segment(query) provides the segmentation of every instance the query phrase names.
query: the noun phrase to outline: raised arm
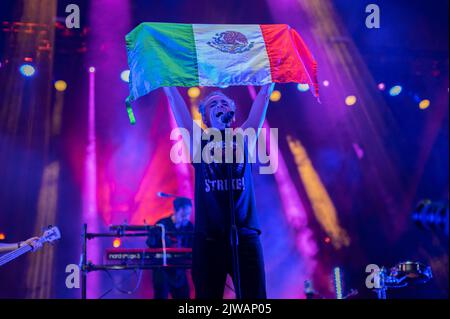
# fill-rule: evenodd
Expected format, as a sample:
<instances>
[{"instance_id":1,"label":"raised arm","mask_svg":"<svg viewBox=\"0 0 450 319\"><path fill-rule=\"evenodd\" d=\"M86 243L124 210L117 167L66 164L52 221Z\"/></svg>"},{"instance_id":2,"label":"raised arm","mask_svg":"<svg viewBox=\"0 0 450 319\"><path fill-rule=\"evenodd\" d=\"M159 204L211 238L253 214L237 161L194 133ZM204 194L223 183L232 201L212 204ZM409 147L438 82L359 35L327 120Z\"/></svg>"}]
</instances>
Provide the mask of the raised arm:
<instances>
[{"instance_id":1,"label":"raised arm","mask_svg":"<svg viewBox=\"0 0 450 319\"><path fill-rule=\"evenodd\" d=\"M42 246L41 245L38 240L39 240L39 237L32 237L24 241L17 243L0 243L0 253L4 253L15 250L25 245L30 245L33 249L33 251L38 249Z\"/></svg>"},{"instance_id":2,"label":"raised arm","mask_svg":"<svg viewBox=\"0 0 450 319\"><path fill-rule=\"evenodd\" d=\"M19 248L18 243L0 243L0 253L3 253L15 250L15 249Z\"/></svg>"},{"instance_id":3,"label":"raised arm","mask_svg":"<svg viewBox=\"0 0 450 319\"><path fill-rule=\"evenodd\" d=\"M163 87L164 90L167 97L176 122L178 126L187 130L188 130L192 137L193 123L191 115L185 102L181 95L176 87Z\"/></svg>"},{"instance_id":4,"label":"raised arm","mask_svg":"<svg viewBox=\"0 0 450 319\"><path fill-rule=\"evenodd\" d=\"M164 87L165 94L168 98L171 109L178 127L186 129L189 133L190 140L183 140L188 146L191 159L193 159L193 140L194 136L193 133L194 125L197 125L199 130L201 129L193 120L186 104L183 98L176 87Z\"/></svg>"},{"instance_id":5,"label":"raised arm","mask_svg":"<svg viewBox=\"0 0 450 319\"><path fill-rule=\"evenodd\" d=\"M258 137L261 128L263 124L265 118L270 96L273 90L275 83L270 83L262 86L253 103L247 120L243 123L242 128L244 130L248 128L253 128L256 132Z\"/></svg>"}]
</instances>

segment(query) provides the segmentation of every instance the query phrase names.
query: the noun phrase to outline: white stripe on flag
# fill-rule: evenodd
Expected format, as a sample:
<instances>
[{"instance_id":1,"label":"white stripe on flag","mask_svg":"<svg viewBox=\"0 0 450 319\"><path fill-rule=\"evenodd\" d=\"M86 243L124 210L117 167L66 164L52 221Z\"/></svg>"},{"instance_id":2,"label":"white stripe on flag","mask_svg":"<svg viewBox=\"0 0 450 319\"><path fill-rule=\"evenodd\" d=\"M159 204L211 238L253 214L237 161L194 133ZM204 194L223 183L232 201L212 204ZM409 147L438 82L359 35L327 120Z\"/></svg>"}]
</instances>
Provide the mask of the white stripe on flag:
<instances>
[{"instance_id":1,"label":"white stripe on flag","mask_svg":"<svg viewBox=\"0 0 450 319\"><path fill-rule=\"evenodd\" d=\"M271 82L270 64L260 26L258 25L216 25L194 24L193 29L197 54L199 82L199 86L216 86L241 85L261 85Z\"/></svg>"}]
</instances>

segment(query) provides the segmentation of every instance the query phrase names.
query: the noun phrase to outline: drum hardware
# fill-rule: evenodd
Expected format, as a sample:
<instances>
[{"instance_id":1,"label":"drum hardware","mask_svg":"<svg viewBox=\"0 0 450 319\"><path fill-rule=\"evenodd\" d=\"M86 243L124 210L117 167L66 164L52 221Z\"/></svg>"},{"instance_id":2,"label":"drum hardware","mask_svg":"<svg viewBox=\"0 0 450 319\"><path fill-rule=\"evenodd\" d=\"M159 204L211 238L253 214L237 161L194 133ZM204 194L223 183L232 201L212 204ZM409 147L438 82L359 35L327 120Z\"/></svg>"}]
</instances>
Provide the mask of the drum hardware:
<instances>
[{"instance_id":1,"label":"drum hardware","mask_svg":"<svg viewBox=\"0 0 450 319\"><path fill-rule=\"evenodd\" d=\"M412 219L418 227L431 231L438 233L444 233L448 238L449 232L449 207L448 200L444 201L432 201L425 199L419 202L416 206L412 214Z\"/></svg>"},{"instance_id":2,"label":"drum hardware","mask_svg":"<svg viewBox=\"0 0 450 319\"><path fill-rule=\"evenodd\" d=\"M387 289L401 288L414 285L423 284L429 281L432 277L431 267L425 265L419 262L406 261L400 263L388 270L384 267L381 268L378 273L379 288L375 289L378 299L387 299L387 294L386 296Z\"/></svg>"}]
</instances>

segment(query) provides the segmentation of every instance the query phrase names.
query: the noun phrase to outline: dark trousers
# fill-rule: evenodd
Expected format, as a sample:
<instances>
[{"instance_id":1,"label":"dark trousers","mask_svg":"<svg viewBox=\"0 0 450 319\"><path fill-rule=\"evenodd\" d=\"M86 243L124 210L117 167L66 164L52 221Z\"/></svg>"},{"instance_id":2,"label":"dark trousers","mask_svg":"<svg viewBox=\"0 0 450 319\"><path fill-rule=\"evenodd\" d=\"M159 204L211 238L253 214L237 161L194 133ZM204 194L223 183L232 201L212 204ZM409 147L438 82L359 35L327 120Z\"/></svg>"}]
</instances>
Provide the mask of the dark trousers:
<instances>
[{"instance_id":1,"label":"dark trousers","mask_svg":"<svg viewBox=\"0 0 450 319\"><path fill-rule=\"evenodd\" d=\"M194 238L192 274L195 288L196 299L222 299L227 275L233 275L232 255L232 251L228 240L209 239L203 236L199 235ZM259 235L253 235L239 236L239 242L238 251L240 267L240 286L243 299L266 299L265 274L263 256Z\"/></svg>"},{"instance_id":2,"label":"dark trousers","mask_svg":"<svg viewBox=\"0 0 450 319\"><path fill-rule=\"evenodd\" d=\"M168 299L169 293L170 293L173 299L189 299L190 295L190 291L185 269L157 269L153 271L153 277L154 299Z\"/></svg>"}]
</instances>

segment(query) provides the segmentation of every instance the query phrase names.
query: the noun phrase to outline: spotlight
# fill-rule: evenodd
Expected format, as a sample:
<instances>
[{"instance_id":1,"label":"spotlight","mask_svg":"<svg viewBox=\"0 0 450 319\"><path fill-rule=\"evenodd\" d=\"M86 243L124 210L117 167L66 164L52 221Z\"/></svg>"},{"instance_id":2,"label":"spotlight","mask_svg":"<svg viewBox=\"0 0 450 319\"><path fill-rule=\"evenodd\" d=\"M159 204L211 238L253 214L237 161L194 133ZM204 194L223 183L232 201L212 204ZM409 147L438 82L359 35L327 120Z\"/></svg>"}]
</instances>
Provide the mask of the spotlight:
<instances>
[{"instance_id":1,"label":"spotlight","mask_svg":"<svg viewBox=\"0 0 450 319\"><path fill-rule=\"evenodd\" d=\"M274 102L278 102L281 98L281 92L277 90L274 90L271 95L270 97L270 101Z\"/></svg>"},{"instance_id":2,"label":"spotlight","mask_svg":"<svg viewBox=\"0 0 450 319\"><path fill-rule=\"evenodd\" d=\"M309 90L309 85L307 84L303 84L301 83L297 85L297 89L302 92L305 92Z\"/></svg>"},{"instance_id":3,"label":"spotlight","mask_svg":"<svg viewBox=\"0 0 450 319\"><path fill-rule=\"evenodd\" d=\"M384 91L385 89L385 83L382 82L377 85L377 86L380 91Z\"/></svg>"},{"instance_id":4,"label":"spotlight","mask_svg":"<svg viewBox=\"0 0 450 319\"><path fill-rule=\"evenodd\" d=\"M0 233L0 240L5 240L6 239L6 235L4 233Z\"/></svg>"},{"instance_id":5,"label":"spotlight","mask_svg":"<svg viewBox=\"0 0 450 319\"><path fill-rule=\"evenodd\" d=\"M421 101L420 100L419 107L422 110L427 109L430 105L430 100L426 99L425 99Z\"/></svg>"},{"instance_id":6,"label":"spotlight","mask_svg":"<svg viewBox=\"0 0 450 319\"><path fill-rule=\"evenodd\" d=\"M95 67L91 66L89 69L89 71L90 73L94 73L96 71Z\"/></svg>"},{"instance_id":7,"label":"spotlight","mask_svg":"<svg viewBox=\"0 0 450 319\"><path fill-rule=\"evenodd\" d=\"M192 87L190 88L189 88L187 93L190 98L194 99L199 97L201 92L199 88L197 87Z\"/></svg>"},{"instance_id":8,"label":"spotlight","mask_svg":"<svg viewBox=\"0 0 450 319\"><path fill-rule=\"evenodd\" d=\"M351 96L347 96L345 100L345 104L348 106L351 106L355 104L357 100L357 98L353 95L349 95Z\"/></svg>"},{"instance_id":9,"label":"spotlight","mask_svg":"<svg viewBox=\"0 0 450 319\"><path fill-rule=\"evenodd\" d=\"M113 242L113 247L116 248L120 247L121 245L121 239L119 238L115 238Z\"/></svg>"},{"instance_id":10,"label":"spotlight","mask_svg":"<svg viewBox=\"0 0 450 319\"><path fill-rule=\"evenodd\" d=\"M59 80L55 82L54 86L56 90L61 92L66 90L67 86L67 83L66 82L62 80Z\"/></svg>"},{"instance_id":11,"label":"spotlight","mask_svg":"<svg viewBox=\"0 0 450 319\"><path fill-rule=\"evenodd\" d=\"M120 76L121 80L127 83L129 83L129 80L130 70L125 70L121 72Z\"/></svg>"},{"instance_id":12,"label":"spotlight","mask_svg":"<svg viewBox=\"0 0 450 319\"><path fill-rule=\"evenodd\" d=\"M389 94L392 96L398 96L402 91L402 86L398 85L393 86L389 91Z\"/></svg>"},{"instance_id":13,"label":"spotlight","mask_svg":"<svg viewBox=\"0 0 450 319\"><path fill-rule=\"evenodd\" d=\"M22 75L26 77L32 77L35 73L36 71L34 67L30 64L24 64L20 66L19 70Z\"/></svg>"},{"instance_id":14,"label":"spotlight","mask_svg":"<svg viewBox=\"0 0 450 319\"><path fill-rule=\"evenodd\" d=\"M324 80L323 83L323 85L324 87L328 87L329 85L330 84L328 80Z\"/></svg>"}]
</instances>

